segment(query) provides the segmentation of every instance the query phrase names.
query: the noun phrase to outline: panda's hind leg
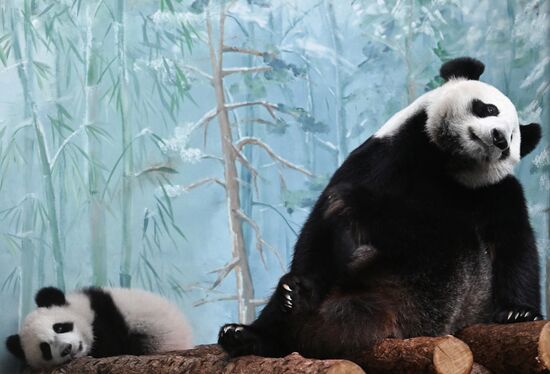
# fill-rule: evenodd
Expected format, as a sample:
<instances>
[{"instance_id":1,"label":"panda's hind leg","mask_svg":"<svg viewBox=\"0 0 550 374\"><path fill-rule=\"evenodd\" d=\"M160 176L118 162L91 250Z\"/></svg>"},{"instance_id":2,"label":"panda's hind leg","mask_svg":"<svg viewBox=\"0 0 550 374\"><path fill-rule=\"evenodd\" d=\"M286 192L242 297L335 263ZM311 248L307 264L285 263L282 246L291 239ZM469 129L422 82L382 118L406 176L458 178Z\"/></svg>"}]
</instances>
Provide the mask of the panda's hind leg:
<instances>
[{"instance_id":1,"label":"panda's hind leg","mask_svg":"<svg viewBox=\"0 0 550 374\"><path fill-rule=\"evenodd\" d=\"M288 273L281 278L270 300L256 321L250 325L238 324L225 324L220 330L218 336L218 342L231 357L253 354L268 357L278 357L283 356L291 352L294 347L288 347L288 336L293 336L292 328L296 323L300 324L304 317L315 311L320 303L321 296L312 280L303 276Z\"/></svg>"}]
</instances>

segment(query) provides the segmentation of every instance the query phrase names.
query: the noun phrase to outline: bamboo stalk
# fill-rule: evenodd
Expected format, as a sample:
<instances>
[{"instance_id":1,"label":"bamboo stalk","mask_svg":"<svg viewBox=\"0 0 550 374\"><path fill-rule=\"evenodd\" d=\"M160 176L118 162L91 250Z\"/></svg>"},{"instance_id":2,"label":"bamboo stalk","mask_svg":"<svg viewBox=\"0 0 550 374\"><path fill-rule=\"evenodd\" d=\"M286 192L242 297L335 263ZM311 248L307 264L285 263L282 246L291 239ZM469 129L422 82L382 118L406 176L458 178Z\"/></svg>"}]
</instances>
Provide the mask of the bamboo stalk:
<instances>
[{"instance_id":1,"label":"bamboo stalk","mask_svg":"<svg viewBox=\"0 0 550 374\"><path fill-rule=\"evenodd\" d=\"M89 198L88 219L94 284L98 286L105 286L108 280L107 263L106 232L105 213L101 193L104 184L102 172L96 165L100 164L101 150L101 142L96 139L90 130L87 137L88 159L88 188ZM93 2L88 2L86 9L86 53L85 68L86 76L85 99L85 126L97 126L98 96L97 76L98 72L98 49L94 46L93 33L95 7Z\"/></svg>"},{"instance_id":2,"label":"bamboo stalk","mask_svg":"<svg viewBox=\"0 0 550 374\"><path fill-rule=\"evenodd\" d=\"M132 133L130 123L128 119L128 75L126 63L125 26L124 12L125 10L125 0L117 0L115 12L115 30L120 82L120 114L122 137L122 147L125 151L123 155L122 205L121 209L122 213L121 217L122 223L122 259L120 267L120 286L125 287L130 287L132 280L131 274L132 254L132 200L133 190L132 186L133 164Z\"/></svg>"}]
</instances>

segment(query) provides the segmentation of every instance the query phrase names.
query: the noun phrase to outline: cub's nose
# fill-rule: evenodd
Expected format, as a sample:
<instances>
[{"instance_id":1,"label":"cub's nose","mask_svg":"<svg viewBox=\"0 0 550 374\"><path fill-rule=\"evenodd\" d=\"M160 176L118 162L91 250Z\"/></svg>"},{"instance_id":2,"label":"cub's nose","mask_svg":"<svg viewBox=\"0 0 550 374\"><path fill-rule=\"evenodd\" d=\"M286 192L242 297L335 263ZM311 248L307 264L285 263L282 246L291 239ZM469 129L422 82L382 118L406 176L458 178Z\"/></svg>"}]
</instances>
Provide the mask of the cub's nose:
<instances>
[{"instance_id":1,"label":"cub's nose","mask_svg":"<svg viewBox=\"0 0 550 374\"><path fill-rule=\"evenodd\" d=\"M500 130L494 129L491 132L492 136L493 144L501 150L506 150L509 146L505 136L504 135Z\"/></svg>"},{"instance_id":2,"label":"cub's nose","mask_svg":"<svg viewBox=\"0 0 550 374\"><path fill-rule=\"evenodd\" d=\"M72 349L72 345L71 344L67 344L61 353L61 354L62 357L66 356L70 354Z\"/></svg>"}]
</instances>

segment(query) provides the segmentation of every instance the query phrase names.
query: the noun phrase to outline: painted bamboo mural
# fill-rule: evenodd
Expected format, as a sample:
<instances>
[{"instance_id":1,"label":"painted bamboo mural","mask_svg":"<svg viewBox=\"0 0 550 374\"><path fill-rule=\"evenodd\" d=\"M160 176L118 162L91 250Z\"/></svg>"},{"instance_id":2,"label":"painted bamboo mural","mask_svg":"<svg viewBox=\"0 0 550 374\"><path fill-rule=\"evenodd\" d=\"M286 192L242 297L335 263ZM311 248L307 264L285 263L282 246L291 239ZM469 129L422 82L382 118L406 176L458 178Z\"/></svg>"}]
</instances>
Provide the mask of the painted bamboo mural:
<instances>
[{"instance_id":1,"label":"painted bamboo mural","mask_svg":"<svg viewBox=\"0 0 550 374\"><path fill-rule=\"evenodd\" d=\"M441 82L437 70L441 63L456 56L471 55L487 63L487 72L481 77L514 98L521 122L550 123L550 51L548 46L550 3L543 0L510 0L491 4L469 0L460 3L431 0L343 0L89 0L9 0L0 2L0 301L0 335L7 336L34 306L33 295L40 286L53 285L68 289L89 285L139 287L163 294L177 303L191 319L197 344L215 341L218 326L228 321L251 322L292 260L292 248L305 218L336 166L396 111ZM544 125L544 141L515 172L524 185L545 275L550 273L550 133ZM17 365L0 347L0 372L17 372ZM550 276L541 287L547 301L550 297Z\"/></svg>"}]
</instances>

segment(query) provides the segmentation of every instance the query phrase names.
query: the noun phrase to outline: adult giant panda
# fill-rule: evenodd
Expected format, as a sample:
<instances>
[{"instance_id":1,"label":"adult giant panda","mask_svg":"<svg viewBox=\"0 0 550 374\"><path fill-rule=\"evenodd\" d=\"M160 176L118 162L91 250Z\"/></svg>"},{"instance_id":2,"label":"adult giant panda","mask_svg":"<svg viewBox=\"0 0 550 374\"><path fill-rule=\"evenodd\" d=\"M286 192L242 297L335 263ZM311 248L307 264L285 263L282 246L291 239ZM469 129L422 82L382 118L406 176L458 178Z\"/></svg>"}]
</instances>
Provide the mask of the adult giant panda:
<instances>
[{"instance_id":1,"label":"adult giant panda","mask_svg":"<svg viewBox=\"0 0 550 374\"><path fill-rule=\"evenodd\" d=\"M140 355L191 348L191 330L178 308L162 297L143 290L116 288L87 288L65 295L60 289L47 287L38 291L35 300L38 307L26 317L18 334L8 337L6 343L8 350L16 356L24 360L32 367L43 368L62 364L72 359L89 355L96 357L106 357L126 354L133 355Z\"/></svg>"},{"instance_id":2,"label":"adult giant panda","mask_svg":"<svg viewBox=\"0 0 550 374\"><path fill-rule=\"evenodd\" d=\"M229 324L221 327L218 341L231 356L250 354L279 357L295 350L308 357L352 357L356 352L386 337L402 338L451 334L469 324L489 322L505 323L540 319L539 268L536 246L521 185L512 174L514 165L535 148L542 136L539 124L520 126L515 107L505 95L495 88L478 80L485 66L475 59L465 57L446 62L440 71L444 84L419 98L394 116L376 133L351 153L335 174L319 198L303 228L296 245L290 272L282 277L276 290L257 320L250 325Z\"/></svg>"}]
</instances>

